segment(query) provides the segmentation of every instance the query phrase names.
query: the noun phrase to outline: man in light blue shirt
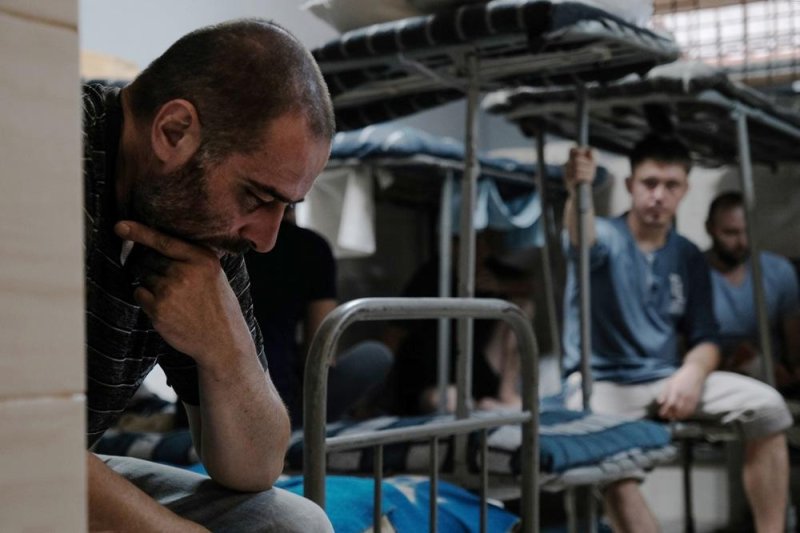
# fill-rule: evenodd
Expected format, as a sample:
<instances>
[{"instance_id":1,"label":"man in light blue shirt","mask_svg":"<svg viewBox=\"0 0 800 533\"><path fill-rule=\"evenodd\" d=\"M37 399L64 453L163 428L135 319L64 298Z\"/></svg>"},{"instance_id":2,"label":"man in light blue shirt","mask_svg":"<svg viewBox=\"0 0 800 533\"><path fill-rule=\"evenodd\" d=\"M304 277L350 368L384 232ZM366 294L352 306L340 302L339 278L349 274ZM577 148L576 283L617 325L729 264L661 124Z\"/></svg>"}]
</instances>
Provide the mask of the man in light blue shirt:
<instances>
[{"instance_id":1,"label":"man in light blue shirt","mask_svg":"<svg viewBox=\"0 0 800 533\"><path fill-rule=\"evenodd\" d=\"M673 229L675 211L688 190L688 178L691 162L687 148L676 139L651 136L639 143L630 155L632 173L625 183L632 200L630 212L612 220L597 218L590 211L587 231L590 248L591 322L591 366L595 380L591 402L592 411L638 418L654 416L671 421L701 416L739 425L745 438L744 484L758 531L783 532L788 489L788 455L784 430L792 424L791 415L777 390L746 376L716 370L721 360L718 344L718 327L713 314L710 272L701 252ZM575 368L579 362L578 290L576 281L577 233L577 185L591 182L596 167L589 148L574 148L567 165L565 179L569 194L564 213L568 237L567 252L570 259L565 304L565 369ZM621 480L605 490L606 508L616 531L657 532L659 527L641 494L636 480ZM568 400L570 405L581 405L577 394Z\"/></svg>"},{"instance_id":2,"label":"man in light blue shirt","mask_svg":"<svg viewBox=\"0 0 800 533\"><path fill-rule=\"evenodd\" d=\"M715 314L720 324L720 343L728 368L750 374L758 371L759 334L756 310L753 299L753 283L751 267L751 253L748 241L746 220L742 195L738 192L725 192L716 197L710 205L706 228L713 244L706 254L712 273ZM759 255L773 352L775 359L775 382L778 389L785 390L800 385L800 377L796 372L800 349L800 298L796 273L790 262L781 256L762 251Z\"/></svg>"}]
</instances>

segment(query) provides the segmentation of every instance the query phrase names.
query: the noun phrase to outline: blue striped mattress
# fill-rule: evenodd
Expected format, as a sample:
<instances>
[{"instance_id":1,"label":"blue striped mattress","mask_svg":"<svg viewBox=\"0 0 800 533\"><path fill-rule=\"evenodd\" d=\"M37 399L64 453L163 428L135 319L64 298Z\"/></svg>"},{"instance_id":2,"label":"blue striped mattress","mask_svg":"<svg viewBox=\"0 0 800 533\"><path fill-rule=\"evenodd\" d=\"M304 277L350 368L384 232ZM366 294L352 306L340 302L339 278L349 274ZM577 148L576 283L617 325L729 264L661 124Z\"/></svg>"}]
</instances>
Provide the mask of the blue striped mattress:
<instances>
[{"instance_id":1,"label":"blue striped mattress","mask_svg":"<svg viewBox=\"0 0 800 533\"><path fill-rule=\"evenodd\" d=\"M608 482L631 476L640 476L642 471L672 460L675 452L667 426L656 422L639 420L633 421L614 416L591 414L563 409L556 409L540 413L540 486L547 490L559 490L569 486ZM521 426L515 425L491 429L488 433L488 469L490 474L505 475L518 475L520 466ZM386 473L427 473L430 452L429 441L424 441L384 445L384 469ZM384 417L363 422L341 422L327 425L327 437L441 422L454 419L451 414L422 417ZM327 470L331 473L371 474L373 470L373 449L366 449L338 452L328 454ZM298 471L302 469L303 441L302 431L297 431L292 436L287 457L287 468ZM469 437L468 464L473 471L480 469L479 436L476 432ZM443 438L439 446L440 454L439 460L444 472L452 468L451 438Z\"/></svg>"},{"instance_id":2,"label":"blue striped mattress","mask_svg":"<svg viewBox=\"0 0 800 533\"><path fill-rule=\"evenodd\" d=\"M610 81L631 73L644 73L654 66L677 59L680 51L671 39L634 25L595 7L575 2L552 2L537 0L495 0L485 3L471 3L446 12L373 25L348 32L313 51L333 96L339 130L347 130L408 115L464 97L465 73L459 62L464 53L475 55L480 65L480 86L484 90L523 85L570 85L576 82Z\"/></svg>"},{"instance_id":3,"label":"blue striped mattress","mask_svg":"<svg viewBox=\"0 0 800 533\"><path fill-rule=\"evenodd\" d=\"M774 104L766 95L732 80L723 72L706 66L688 62L676 62L654 68L641 79L628 79L606 85L590 87L587 91L589 119L589 144L612 152L627 155L635 144L650 131L678 134L690 146L695 160L706 166L714 167L730 163L738 157L736 131L731 112L740 109L747 111L749 116L750 144L753 160L771 165L778 161L800 161L800 153L796 148L800 134L800 113ZM505 116L518 125L524 133L535 136L540 128L565 138L576 138L577 108L575 91L559 88L547 89L524 87L515 89L497 91L484 98L483 106L488 112Z\"/></svg>"}]
</instances>

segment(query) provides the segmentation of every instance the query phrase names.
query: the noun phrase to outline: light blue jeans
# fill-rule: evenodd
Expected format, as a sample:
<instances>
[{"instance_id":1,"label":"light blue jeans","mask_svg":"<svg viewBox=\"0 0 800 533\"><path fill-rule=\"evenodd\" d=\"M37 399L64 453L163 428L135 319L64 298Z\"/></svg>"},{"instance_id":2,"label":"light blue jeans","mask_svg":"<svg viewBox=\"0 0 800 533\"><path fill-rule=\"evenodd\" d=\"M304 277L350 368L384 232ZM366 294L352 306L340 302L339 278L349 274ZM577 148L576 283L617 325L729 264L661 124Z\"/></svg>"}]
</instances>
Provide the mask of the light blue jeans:
<instances>
[{"instance_id":1,"label":"light blue jeans","mask_svg":"<svg viewBox=\"0 0 800 533\"><path fill-rule=\"evenodd\" d=\"M329 533L333 531L332 525L322 509L309 500L278 488L256 493L243 493L224 488L205 476L185 470L143 460L126 457L99 456L107 465L163 505L182 517L202 525L215 533L285 532L290 533Z\"/></svg>"}]
</instances>

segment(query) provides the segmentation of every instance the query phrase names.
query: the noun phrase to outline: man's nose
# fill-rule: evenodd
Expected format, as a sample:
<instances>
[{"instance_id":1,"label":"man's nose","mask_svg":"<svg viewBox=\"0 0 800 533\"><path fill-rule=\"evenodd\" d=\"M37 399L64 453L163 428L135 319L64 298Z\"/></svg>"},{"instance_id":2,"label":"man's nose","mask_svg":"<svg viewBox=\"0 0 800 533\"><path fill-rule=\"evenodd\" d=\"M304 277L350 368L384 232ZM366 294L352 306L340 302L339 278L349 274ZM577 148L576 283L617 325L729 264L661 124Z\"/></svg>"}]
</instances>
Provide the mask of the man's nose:
<instances>
[{"instance_id":1,"label":"man's nose","mask_svg":"<svg viewBox=\"0 0 800 533\"><path fill-rule=\"evenodd\" d=\"M748 246L748 237L746 231L742 231L738 236L738 245L743 248L749 247Z\"/></svg>"},{"instance_id":2,"label":"man's nose","mask_svg":"<svg viewBox=\"0 0 800 533\"><path fill-rule=\"evenodd\" d=\"M246 222L240 231L240 237L247 240L256 251L262 253L270 251L274 247L281 222L286 207L281 203L280 206L260 210L248 217Z\"/></svg>"}]
</instances>

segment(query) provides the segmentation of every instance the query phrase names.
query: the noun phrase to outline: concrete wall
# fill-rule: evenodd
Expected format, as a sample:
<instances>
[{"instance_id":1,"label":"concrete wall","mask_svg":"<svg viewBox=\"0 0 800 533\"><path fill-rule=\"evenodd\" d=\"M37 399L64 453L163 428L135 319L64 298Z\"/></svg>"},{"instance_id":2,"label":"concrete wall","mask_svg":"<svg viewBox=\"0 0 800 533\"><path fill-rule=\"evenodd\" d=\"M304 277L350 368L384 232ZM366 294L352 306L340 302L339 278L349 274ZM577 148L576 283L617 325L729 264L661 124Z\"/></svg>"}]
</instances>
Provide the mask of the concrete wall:
<instances>
[{"instance_id":1,"label":"concrete wall","mask_svg":"<svg viewBox=\"0 0 800 533\"><path fill-rule=\"evenodd\" d=\"M84 396L84 350L82 228L82 189L80 173L80 133L78 61L77 0L0 0L0 159L2 166L0 205L0 401L0 532L86 530Z\"/></svg>"}]
</instances>

